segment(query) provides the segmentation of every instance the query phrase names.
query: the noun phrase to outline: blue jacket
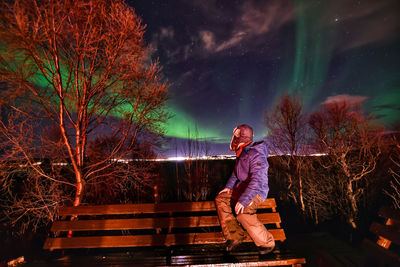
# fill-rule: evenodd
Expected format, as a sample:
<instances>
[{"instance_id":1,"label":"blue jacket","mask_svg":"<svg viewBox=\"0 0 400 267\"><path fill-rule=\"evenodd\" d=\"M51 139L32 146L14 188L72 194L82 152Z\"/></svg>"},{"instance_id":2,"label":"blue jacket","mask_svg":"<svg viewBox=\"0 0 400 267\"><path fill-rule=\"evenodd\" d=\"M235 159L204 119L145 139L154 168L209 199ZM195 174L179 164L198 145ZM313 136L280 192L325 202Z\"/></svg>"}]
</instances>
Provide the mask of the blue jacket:
<instances>
[{"instance_id":1,"label":"blue jacket","mask_svg":"<svg viewBox=\"0 0 400 267\"><path fill-rule=\"evenodd\" d=\"M234 170L225 187L233 190L232 197L237 199L243 206L247 206L254 197L258 194L265 200L269 191L268 180L268 169L269 165L267 159L268 153L266 145L264 141L260 141L258 142L254 142L244 147L242 152L237 161Z\"/></svg>"}]
</instances>

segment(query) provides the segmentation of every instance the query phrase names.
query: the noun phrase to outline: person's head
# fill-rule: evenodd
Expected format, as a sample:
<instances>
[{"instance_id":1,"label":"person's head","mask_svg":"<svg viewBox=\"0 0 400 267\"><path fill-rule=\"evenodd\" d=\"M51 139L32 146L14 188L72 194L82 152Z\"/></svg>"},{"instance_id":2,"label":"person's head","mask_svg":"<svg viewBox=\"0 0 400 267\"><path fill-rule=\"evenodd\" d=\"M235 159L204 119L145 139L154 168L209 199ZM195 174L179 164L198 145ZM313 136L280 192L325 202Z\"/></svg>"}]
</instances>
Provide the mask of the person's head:
<instances>
[{"instance_id":1,"label":"person's head","mask_svg":"<svg viewBox=\"0 0 400 267\"><path fill-rule=\"evenodd\" d=\"M249 125L243 124L238 126L233 130L233 134L230 146L231 151L237 151L249 144L253 141L253 130Z\"/></svg>"}]
</instances>

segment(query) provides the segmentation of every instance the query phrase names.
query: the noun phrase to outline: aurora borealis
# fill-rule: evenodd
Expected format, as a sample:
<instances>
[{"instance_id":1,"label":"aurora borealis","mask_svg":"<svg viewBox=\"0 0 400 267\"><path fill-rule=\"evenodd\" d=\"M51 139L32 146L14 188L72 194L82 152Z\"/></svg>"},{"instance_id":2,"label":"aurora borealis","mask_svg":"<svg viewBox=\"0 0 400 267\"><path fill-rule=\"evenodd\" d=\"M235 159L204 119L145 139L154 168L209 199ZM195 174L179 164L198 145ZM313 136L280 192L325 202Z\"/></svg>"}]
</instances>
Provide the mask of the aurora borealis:
<instances>
[{"instance_id":1,"label":"aurora borealis","mask_svg":"<svg viewBox=\"0 0 400 267\"><path fill-rule=\"evenodd\" d=\"M197 126L199 136L216 145L211 149L210 154L228 153L228 148L223 146L229 141L234 127L244 122L253 126L257 138L261 138L267 133L263 123L263 112L269 109L280 96L287 92L296 92L303 97L304 106L307 111L314 111L330 96L366 98L365 108L388 127L395 125L400 117L400 62L400 23L399 18L400 2L396 0L374 1L331 0L321 1L300 1L274 0L268 1L208 0L187 0L165 1L132 0L128 2L147 26L145 37L154 50L153 59L159 58L165 76L172 84L170 91L172 96L167 106L173 116L167 126L167 136L187 139L189 127L192 134Z\"/></svg>"}]
</instances>

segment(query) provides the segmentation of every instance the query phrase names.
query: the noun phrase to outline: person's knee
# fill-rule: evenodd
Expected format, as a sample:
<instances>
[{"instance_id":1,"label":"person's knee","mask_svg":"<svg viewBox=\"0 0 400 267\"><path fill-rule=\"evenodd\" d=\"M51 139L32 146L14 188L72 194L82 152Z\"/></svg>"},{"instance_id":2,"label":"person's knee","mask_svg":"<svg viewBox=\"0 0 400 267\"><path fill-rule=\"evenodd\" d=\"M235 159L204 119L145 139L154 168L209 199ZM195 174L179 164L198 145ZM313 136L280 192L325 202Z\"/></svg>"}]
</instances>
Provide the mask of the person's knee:
<instances>
[{"instance_id":1,"label":"person's knee","mask_svg":"<svg viewBox=\"0 0 400 267\"><path fill-rule=\"evenodd\" d=\"M218 195L217 195L215 199L215 203L216 207L219 207L226 206L229 201L225 197L221 196L221 194L220 194Z\"/></svg>"},{"instance_id":2,"label":"person's knee","mask_svg":"<svg viewBox=\"0 0 400 267\"><path fill-rule=\"evenodd\" d=\"M220 203L222 200L221 194L219 194L214 198L216 199L214 199L216 203Z\"/></svg>"},{"instance_id":3,"label":"person's knee","mask_svg":"<svg viewBox=\"0 0 400 267\"><path fill-rule=\"evenodd\" d=\"M215 197L215 201L221 202L225 202L230 201L231 198L231 194L225 192L221 192L223 193L220 193Z\"/></svg>"}]
</instances>

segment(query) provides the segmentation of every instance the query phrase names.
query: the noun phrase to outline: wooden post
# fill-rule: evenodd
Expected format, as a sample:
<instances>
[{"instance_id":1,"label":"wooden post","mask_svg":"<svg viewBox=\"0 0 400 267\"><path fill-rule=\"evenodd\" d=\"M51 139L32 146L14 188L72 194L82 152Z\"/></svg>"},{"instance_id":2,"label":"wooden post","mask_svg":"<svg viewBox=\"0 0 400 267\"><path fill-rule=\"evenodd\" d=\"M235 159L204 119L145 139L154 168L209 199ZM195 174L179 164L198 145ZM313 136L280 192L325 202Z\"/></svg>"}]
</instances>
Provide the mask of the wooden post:
<instances>
[{"instance_id":1,"label":"wooden post","mask_svg":"<svg viewBox=\"0 0 400 267\"><path fill-rule=\"evenodd\" d=\"M154 192L154 203L158 203L159 201L158 187L156 184L153 188Z\"/></svg>"}]
</instances>

